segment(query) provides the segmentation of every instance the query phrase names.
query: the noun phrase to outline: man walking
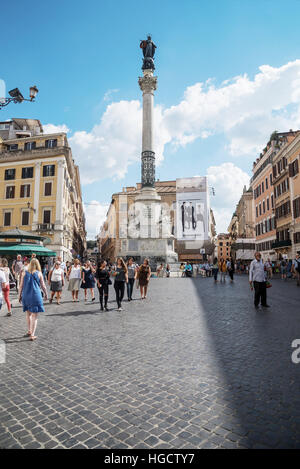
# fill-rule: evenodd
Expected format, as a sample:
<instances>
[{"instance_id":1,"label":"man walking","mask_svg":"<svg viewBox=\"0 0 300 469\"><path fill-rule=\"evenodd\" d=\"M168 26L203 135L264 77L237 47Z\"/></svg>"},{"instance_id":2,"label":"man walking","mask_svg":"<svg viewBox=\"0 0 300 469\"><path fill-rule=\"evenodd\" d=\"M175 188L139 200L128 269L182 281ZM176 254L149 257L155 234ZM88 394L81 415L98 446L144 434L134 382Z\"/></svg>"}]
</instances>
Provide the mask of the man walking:
<instances>
[{"instance_id":1,"label":"man walking","mask_svg":"<svg viewBox=\"0 0 300 469\"><path fill-rule=\"evenodd\" d=\"M300 286L300 252L298 251L294 260L293 261L292 266L292 270L297 280L297 286Z\"/></svg>"},{"instance_id":2,"label":"man walking","mask_svg":"<svg viewBox=\"0 0 300 469\"><path fill-rule=\"evenodd\" d=\"M16 281L16 289L18 293L21 278L20 277L23 270L24 266L21 255L17 255L17 259L13 262L12 266L12 270L14 277Z\"/></svg>"},{"instance_id":3,"label":"man walking","mask_svg":"<svg viewBox=\"0 0 300 469\"><path fill-rule=\"evenodd\" d=\"M258 308L260 300L263 307L270 307L267 303L266 284L266 276L265 267L263 262L261 258L261 254L259 252L255 252L255 259L251 262L250 266L249 275L249 282L252 290L254 288L255 293L254 296L254 304L256 308Z\"/></svg>"}]
</instances>

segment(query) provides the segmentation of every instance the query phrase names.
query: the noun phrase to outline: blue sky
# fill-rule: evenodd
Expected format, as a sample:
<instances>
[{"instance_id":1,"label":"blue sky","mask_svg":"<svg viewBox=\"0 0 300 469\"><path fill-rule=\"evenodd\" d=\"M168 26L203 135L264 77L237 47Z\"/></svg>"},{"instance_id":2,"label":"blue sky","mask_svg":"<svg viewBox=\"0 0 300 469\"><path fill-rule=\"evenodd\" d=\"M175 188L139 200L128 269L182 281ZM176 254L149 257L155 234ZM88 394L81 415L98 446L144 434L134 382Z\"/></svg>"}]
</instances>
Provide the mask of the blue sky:
<instances>
[{"instance_id":1,"label":"blue sky","mask_svg":"<svg viewBox=\"0 0 300 469\"><path fill-rule=\"evenodd\" d=\"M118 191L125 185L134 185L140 178L139 158L141 142L139 125L141 94L137 82L141 72L142 58L138 43L150 31L157 46L156 63L158 87L155 97L157 109L157 125L156 134L158 163L157 176L162 179L209 174L216 191L212 204L216 212L219 232L225 229L243 186L248 181L253 161L273 130L286 130L300 126L299 111L300 98L297 89L300 66L298 62L300 41L299 29L300 1L258 0L186 0L118 1L88 0L84 2L66 0L47 2L33 1L29 3L16 0L13 7L7 2L1 7L0 15L11 20L2 22L1 31L2 37L0 78L5 81L8 90L17 86L25 93L31 84L36 84L40 91L35 104L11 105L1 111L1 120L13 117L30 117L40 119L42 123L67 128L73 155L82 172L84 202L98 204L87 206L88 225L90 237L98 230L112 192Z\"/></svg>"}]
</instances>

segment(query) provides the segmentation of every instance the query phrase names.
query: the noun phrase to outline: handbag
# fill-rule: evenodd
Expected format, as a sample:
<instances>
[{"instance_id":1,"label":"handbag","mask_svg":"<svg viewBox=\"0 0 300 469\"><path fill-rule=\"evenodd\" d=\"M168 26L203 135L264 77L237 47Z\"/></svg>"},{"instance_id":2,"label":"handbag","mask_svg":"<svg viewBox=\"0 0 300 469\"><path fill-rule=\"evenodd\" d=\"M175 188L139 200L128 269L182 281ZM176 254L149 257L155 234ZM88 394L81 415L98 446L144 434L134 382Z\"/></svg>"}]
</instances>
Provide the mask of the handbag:
<instances>
[{"instance_id":1,"label":"handbag","mask_svg":"<svg viewBox=\"0 0 300 469\"><path fill-rule=\"evenodd\" d=\"M266 281L266 288L271 288L272 286L272 284L268 281Z\"/></svg>"},{"instance_id":2,"label":"handbag","mask_svg":"<svg viewBox=\"0 0 300 469\"><path fill-rule=\"evenodd\" d=\"M9 275L9 285L10 289L12 289L16 287L16 282L11 273Z\"/></svg>"}]
</instances>

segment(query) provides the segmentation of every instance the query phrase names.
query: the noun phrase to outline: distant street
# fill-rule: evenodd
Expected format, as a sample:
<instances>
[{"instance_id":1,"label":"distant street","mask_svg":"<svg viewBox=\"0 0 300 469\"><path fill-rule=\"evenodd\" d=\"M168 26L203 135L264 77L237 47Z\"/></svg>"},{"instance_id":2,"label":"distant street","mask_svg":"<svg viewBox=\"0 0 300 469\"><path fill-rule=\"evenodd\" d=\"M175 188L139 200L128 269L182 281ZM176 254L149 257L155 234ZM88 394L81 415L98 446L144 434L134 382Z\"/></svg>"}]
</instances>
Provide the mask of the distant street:
<instances>
[{"instance_id":1,"label":"distant street","mask_svg":"<svg viewBox=\"0 0 300 469\"><path fill-rule=\"evenodd\" d=\"M183 279L151 279L148 300L124 301L122 312L116 312L115 291L110 287L109 312L100 312L98 302L84 304L82 290L80 303L72 303L70 292L64 291L63 302L60 306L46 304L46 313L41 313L37 331L38 340L32 343L22 336L26 331L25 316L13 293L13 316L7 319L5 306L0 313L0 338L6 342L7 355L5 364L0 364L0 448L300 448L300 365L291 363L292 341L300 337L300 288L290 281L274 280L272 289L268 290L270 309L255 311L247 276L236 276L235 284L215 284L211 278ZM133 296L140 297L136 287Z\"/></svg>"}]
</instances>

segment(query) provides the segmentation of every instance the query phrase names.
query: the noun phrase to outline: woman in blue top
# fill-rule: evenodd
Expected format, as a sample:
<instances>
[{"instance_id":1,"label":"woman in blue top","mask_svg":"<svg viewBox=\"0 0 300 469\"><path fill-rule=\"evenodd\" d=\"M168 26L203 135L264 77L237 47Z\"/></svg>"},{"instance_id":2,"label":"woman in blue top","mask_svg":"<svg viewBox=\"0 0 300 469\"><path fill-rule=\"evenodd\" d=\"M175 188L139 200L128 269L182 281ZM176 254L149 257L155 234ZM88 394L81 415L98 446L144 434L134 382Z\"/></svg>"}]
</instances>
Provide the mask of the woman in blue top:
<instances>
[{"instance_id":1,"label":"woman in blue top","mask_svg":"<svg viewBox=\"0 0 300 469\"><path fill-rule=\"evenodd\" d=\"M25 336L29 337L32 341L36 339L35 333L37 324L37 316L39 312L44 312L43 301L41 291L42 288L46 300L48 299L47 290L44 281L39 261L35 258L33 258L28 266L28 270L24 271L22 275L19 293L19 302L22 302L24 312L26 312L26 316L28 327L28 331Z\"/></svg>"}]
</instances>

